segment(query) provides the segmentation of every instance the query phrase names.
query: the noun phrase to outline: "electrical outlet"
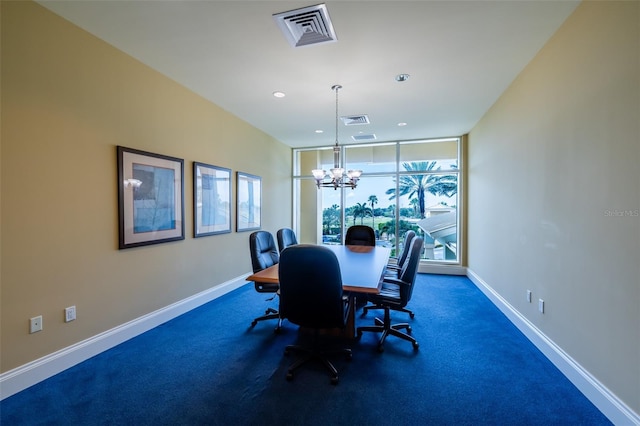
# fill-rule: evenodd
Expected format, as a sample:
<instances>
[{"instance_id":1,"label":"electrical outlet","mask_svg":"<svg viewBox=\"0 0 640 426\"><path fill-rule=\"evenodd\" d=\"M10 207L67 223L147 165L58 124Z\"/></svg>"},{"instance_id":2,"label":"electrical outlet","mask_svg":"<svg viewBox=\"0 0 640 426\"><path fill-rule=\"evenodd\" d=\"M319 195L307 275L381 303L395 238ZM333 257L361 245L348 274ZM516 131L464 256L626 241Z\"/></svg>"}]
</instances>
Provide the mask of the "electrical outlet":
<instances>
[{"instance_id":1,"label":"electrical outlet","mask_svg":"<svg viewBox=\"0 0 640 426\"><path fill-rule=\"evenodd\" d=\"M74 306L72 306L65 309L65 322L69 322L75 320L76 318L76 307Z\"/></svg>"},{"instance_id":2,"label":"electrical outlet","mask_svg":"<svg viewBox=\"0 0 640 426\"><path fill-rule=\"evenodd\" d=\"M532 292L531 290L527 290L527 302L530 303L532 302Z\"/></svg>"},{"instance_id":3,"label":"electrical outlet","mask_svg":"<svg viewBox=\"0 0 640 426\"><path fill-rule=\"evenodd\" d=\"M543 299L539 299L538 308L540 313L544 313L544 301Z\"/></svg>"},{"instance_id":4,"label":"electrical outlet","mask_svg":"<svg viewBox=\"0 0 640 426\"><path fill-rule=\"evenodd\" d=\"M37 316L30 319L30 334L41 331L43 328L43 320L42 316Z\"/></svg>"}]
</instances>

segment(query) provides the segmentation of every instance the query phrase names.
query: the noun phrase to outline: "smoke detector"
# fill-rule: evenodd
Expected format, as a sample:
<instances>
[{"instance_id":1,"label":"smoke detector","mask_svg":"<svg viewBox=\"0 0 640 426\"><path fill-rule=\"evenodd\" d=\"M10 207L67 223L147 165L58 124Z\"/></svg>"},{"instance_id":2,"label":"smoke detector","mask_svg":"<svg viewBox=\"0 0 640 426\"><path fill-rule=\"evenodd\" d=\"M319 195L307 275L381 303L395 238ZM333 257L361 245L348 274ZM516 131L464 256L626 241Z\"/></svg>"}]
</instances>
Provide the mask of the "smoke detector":
<instances>
[{"instance_id":1,"label":"smoke detector","mask_svg":"<svg viewBox=\"0 0 640 426\"><path fill-rule=\"evenodd\" d=\"M302 8L276 14L272 15L274 19L289 43L294 47L300 47L317 44L336 42L337 40L326 6L323 4Z\"/></svg>"}]
</instances>

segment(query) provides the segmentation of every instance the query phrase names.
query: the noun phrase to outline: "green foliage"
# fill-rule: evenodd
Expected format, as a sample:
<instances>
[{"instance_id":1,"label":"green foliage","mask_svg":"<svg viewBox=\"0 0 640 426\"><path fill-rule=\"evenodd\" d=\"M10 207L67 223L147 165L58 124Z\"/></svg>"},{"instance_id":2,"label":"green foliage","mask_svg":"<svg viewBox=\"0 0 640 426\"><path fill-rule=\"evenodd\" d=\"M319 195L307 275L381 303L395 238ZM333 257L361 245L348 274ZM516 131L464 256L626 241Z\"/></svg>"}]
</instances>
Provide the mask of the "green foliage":
<instances>
[{"instance_id":1,"label":"green foliage","mask_svg":"<svg viewBox=\"0 0 640 426\"><path fill-rule=\"evenodd\" d=\"M399 215L406 218L425 218L425 196L427 192L437 196L453 197L457 192L458 184L456 175L433 174L441 169L435 160L431 162L406 162L402 165L407 172L414 172L409 174L404 174L399 177L399 189L397 194L395 187L387 190L385 194L389 195L389 201L401 196L408 196L410 206L400 208ZM364 224L364 218L371 217L372 228L378 230L379 235L387 235L394 239L396 231L400 235L410 229L419 231L418 227L405 220L398 221L399 229L395 229L396 224L395 213L396 205L393 204L385 208L375 208L379 198L375 195L370 195L366 202L356 204L345 209L345 220L348 224L351 220L354 226L360 217L360 224ZM323 210L323 235L337 235L341 233L340 226L340 218L341 214L339 206L335 204Z\"/></svg>"},{"instance_id":2,"label":"green foliage","mask_svg":"<svg viewBox=\"0 0 640 426\"><path fill-rule=\"evenodd\" d=\"M338 205L334 204L329 208L324 209L323 214L323 234L328 235L334 235L339 233L340 225L340 210Z\"/></svg>"},{"instance_id":3,"label":"green foliage","mask_svg":"<svg viewBox=\"0 0 640 426\"><path fill-rule=\"evenodd\" d=\"M438 175L426 173L440 170L440 166L436 168L437 161L430 162L407 162L403 163L404 169L415 174L404 174L399 177L398 188L398 194L395 187L388 189L385 193L390 196L388 200L392 200L398 197L407 195L410 200L417 199L418 210L420 219L425 217L425 193L428 192L434 195L443 195L450 197L457 193L457 175Z\"/></svg>"},{"instance_id":4,"label":"green foliage","mask_svg":"<svg viewBox=\"0 0 640 426\"><path fill-rule=\"evenodd\" d=\"M375 227L375 205L378 201L377 196L375 195L370 195L368 199L368 200L371 205L371 210L372 222Z\"/></svg>"},{"instance_id":5,"label":"green foliage","mask_svg":"<svg viewBox=\"0 0 640 426\"><path fill-rule=\"evenodd\" d=\"M360 224L363 224L363 221L366 216L370 216L373 217L373 213L372 209L367 206L366 203L357 203L356 205L352 207L351 213L353 216L354 225L356 224L356 220L359 216L361 219Z\"/></svg>"},{"instance_id":6,"label":"green foliage","mask_svg":"<svg viewBox=\"0 0 640 426\"><path fill-rule=\"evenodd\" d=\"M406 231L411 230L415 230L413 231L419 232L419 227L405 220L400 219L398 222L399 227L398 231L398 235L403 235ZM395 236L396 220L393 218L383 224L380 224L378 228L381 233L385 232L391 235Z\"/></svg>"}]
</instances>

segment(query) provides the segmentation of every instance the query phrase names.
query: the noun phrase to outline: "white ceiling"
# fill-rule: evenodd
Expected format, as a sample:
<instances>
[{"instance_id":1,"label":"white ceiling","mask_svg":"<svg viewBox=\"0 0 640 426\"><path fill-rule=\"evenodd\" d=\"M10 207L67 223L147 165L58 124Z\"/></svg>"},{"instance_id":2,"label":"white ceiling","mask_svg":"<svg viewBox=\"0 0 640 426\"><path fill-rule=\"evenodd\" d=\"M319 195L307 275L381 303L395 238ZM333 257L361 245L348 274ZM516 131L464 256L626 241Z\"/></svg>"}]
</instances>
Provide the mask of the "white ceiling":
<instances>
[{"instance_id":1,"label":"white ceiling","mask_svg":"<svg viewBox=\"0 0 640 426\"><path fill-rule=\"evenodd\" d=\"M312 1L121 1L44 1L39 3L65 18L286 144L295 147L331 145L335 139L335 95L330 86L340 83L340 115L367 114L372 124L340 128L340 144L353 143L351 135L374 133L380 141L459 136L470 130L577 6L578 1L325 1L338 42L297 48L291 47L273 19L274 14L317 4ZM408 81L399 84L394 78L399 73L411 74ZM285 91L286 97L279 99L272 96L273 91ZM398 122L407 122L405 127L397 127Z\"/></svg>"}]
</instances>

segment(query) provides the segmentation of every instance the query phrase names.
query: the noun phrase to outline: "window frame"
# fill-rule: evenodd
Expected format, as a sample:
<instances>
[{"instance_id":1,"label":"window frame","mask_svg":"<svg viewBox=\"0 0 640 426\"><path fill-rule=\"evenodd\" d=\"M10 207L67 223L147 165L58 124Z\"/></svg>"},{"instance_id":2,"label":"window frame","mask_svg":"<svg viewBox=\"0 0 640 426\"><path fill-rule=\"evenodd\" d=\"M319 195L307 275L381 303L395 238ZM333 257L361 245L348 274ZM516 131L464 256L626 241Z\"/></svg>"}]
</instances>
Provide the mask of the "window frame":
<instances>
[{"instance_id":1,"label":"window frame","mask_svg":"<svg viewBox=\"0 0 640 426\"><path fill-rule=\"evenodd\" d=\"M427 139L403 140L369 143L357 143L340 146L340 155L341 167L353 167L348 165L348 150L352 148L395 145L395 171L369 172L363 171L361 181L368 178L390 176L395 179L397 194L399 183L399 177L403 175L415 175L415 172L404 170L402 164L407 160L401 160L401 146L407 144L422 144L444 142L456 142L457 168L450 168L420 172L420 174L438 175L453 174L457 177L456 210L456 260L436 259L422 259L420 263L430 265L458 266L462 265L464 251L463 236L465 211L463 202L465 198L464 189L463 149L464 137L454 137ZM300 193L302 181L310 181L317 192L316 229L316 242L322 243L323 231L323 211L321 191L334 191L333 189L323 188L319 189L315 188L315 182L310 170L302 170L300 164L300 153L307 152L316 152L319 156L322 151L334 149L330 144L326 146L298 148L292 148L293 211L293 226L297 233L300 233L301 219ZM340 191L340 229L345 230L346 192L352 189L339 188L335 191ZM395 218L400 218L400 203L395 203ZM396 253L399 248L399 238L396 238L395 245ZM344 243L344 232L342 232L340 244ZM396 221L396 235L399 221ZM300 173L294 172L300 169Z\"/></svg>"}]
</instances>

